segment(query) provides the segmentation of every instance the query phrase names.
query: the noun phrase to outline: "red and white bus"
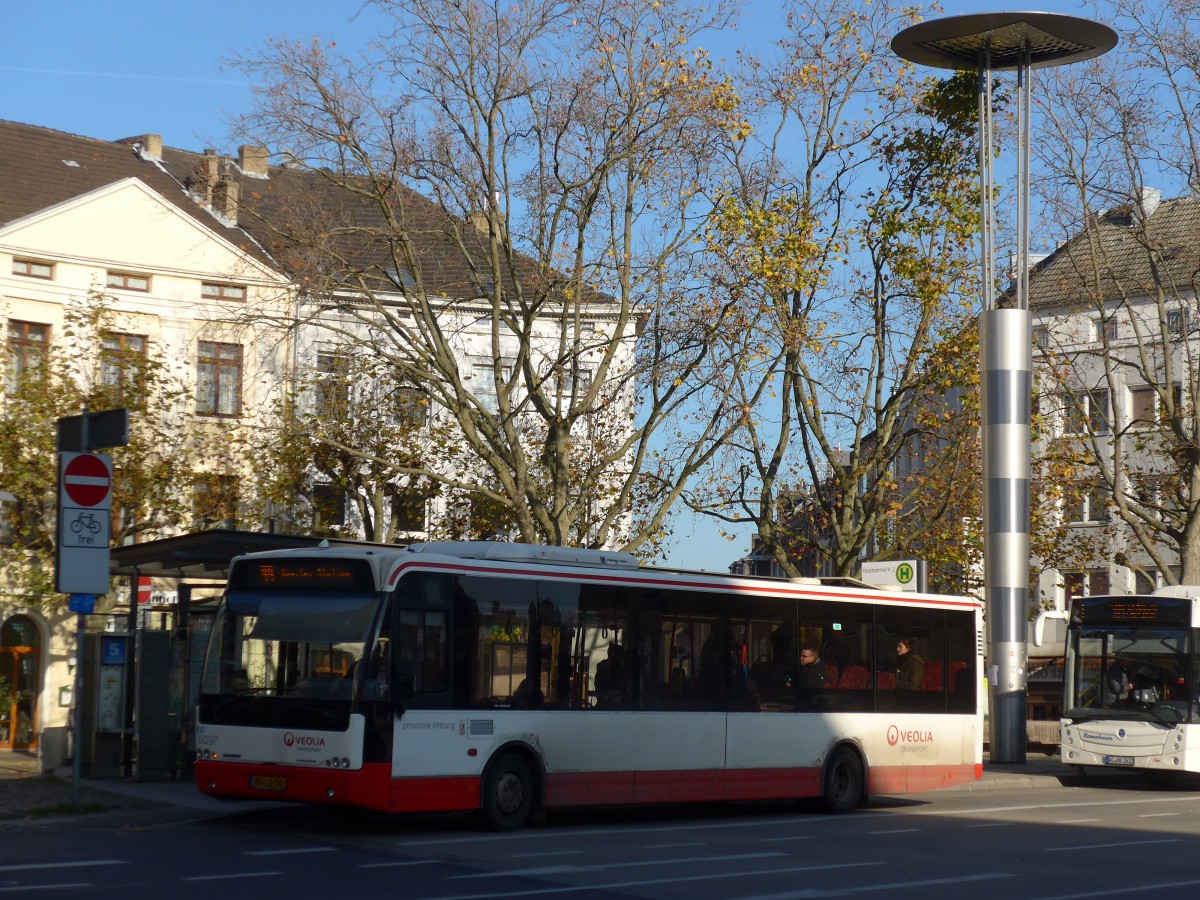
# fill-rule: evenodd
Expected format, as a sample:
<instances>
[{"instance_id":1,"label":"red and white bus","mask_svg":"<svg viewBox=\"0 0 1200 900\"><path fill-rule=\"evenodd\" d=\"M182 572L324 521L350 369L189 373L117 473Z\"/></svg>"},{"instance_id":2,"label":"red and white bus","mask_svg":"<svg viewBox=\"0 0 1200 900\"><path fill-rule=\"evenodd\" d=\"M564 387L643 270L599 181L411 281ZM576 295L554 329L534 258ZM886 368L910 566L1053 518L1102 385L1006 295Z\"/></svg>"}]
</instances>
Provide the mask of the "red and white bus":
<instances>
[{"instance_id":1,"label":"red and white bus","mask_svg":"<svg viewBox=\"0 0 1200 900\"><path fill-rule=\"evenodd\" d=\"M974 598L891 592L847 580L831 584L647 569L627 554L502 543L427 543L403 549L341 547L260 553L235 559L206 653L197 717L196 784L207 795L349 805L394 813L480 809L492 828L517 828L537 810L594 805L820 797L831 812L848 812L872 793L911 793L971 781L982 771L982 609ZM918 663L916 683L898 684L894 667L899 638L906 638Z\"/></svg>"}]
</instances>

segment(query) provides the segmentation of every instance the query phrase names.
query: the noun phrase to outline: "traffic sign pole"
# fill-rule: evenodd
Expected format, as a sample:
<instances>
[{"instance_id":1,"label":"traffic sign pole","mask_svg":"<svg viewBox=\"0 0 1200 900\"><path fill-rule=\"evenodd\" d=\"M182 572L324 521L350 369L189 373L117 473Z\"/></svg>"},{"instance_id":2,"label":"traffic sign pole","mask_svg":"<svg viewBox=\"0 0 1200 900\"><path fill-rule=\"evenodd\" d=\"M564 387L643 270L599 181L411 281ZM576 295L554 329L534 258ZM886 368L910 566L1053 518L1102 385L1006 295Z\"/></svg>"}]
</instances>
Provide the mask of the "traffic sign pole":
<instances>
[{"instance_id":1,"label":"traffic sign pole","mask_svg":"<svg viewBox=\"0 0 1200 900\"><path fill-rule=\"evenodd\" d=\"M80 453L61 453L60 457L59 480L58 536L56 558L56 590L69 594L103 594L109 591L109 549L111 525L112 485L112 471L111 458L103 455Z\"/></svg>"}]
</instances>

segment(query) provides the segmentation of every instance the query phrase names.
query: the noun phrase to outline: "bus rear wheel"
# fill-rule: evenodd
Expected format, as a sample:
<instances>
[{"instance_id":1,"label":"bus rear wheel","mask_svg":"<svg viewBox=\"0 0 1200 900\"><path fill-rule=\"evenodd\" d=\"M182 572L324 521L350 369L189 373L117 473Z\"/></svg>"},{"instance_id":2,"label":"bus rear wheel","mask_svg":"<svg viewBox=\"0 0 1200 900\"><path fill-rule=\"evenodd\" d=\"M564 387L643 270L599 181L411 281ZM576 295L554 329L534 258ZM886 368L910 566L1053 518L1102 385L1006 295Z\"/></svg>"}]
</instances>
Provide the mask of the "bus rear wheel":
<instances>
[{"instance_id":1,"label":"bus rear wheel","mask_svg":"<svg viewBox=\"0 0 1200 900\"><path fill-rule=\"evenodd\" d=\"M822 803L827 812L837 814L850 812L861 804L865 796L865 777L862 763L858 755L847 747L840 747L833 752L827 762L823 777Z\"/></svg>"},{"instance_id":2,"label":"bus rear wheel","mask_svg":"<svg viewBox=\"0 0 1200 900\"><path fill-rule=\"evenodd\" d=\"M489 768L484 784L482 806L484 818L490 828L497 831L506 831L520 828L529 820L534 804L534 787L532 771L527 761L517 753L505 753L498 757Z\"/></svg>"}]
</instances>

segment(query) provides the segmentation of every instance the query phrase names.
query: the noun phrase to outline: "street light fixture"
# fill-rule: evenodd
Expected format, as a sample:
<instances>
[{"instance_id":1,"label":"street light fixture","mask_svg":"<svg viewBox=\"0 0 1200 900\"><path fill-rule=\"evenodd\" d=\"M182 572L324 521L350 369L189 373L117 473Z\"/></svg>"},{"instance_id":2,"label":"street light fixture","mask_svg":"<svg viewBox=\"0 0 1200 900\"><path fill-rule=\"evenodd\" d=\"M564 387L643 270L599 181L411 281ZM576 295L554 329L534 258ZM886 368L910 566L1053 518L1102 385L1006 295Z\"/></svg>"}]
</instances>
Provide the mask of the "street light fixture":
<instances>
[{"instance_id":1,"label":"street light fixture","mask_svg":"<svg viewBox=\"0 0 1200 900\"><path fill-rule=\"evenodd\" d=\"M1027 667L1026 620L1029 601L1030 412L1032 393L1032 332L1029 308L1029 190L1031 107L1030 70L1086 60L1103 54L1117 44L1117 33L1103 24L1073 16L1036 12L969 14L920 23L902 31L892 40L892 49L903 59L932 67L979 72L979 146L984 310L980 319L983 461L984 574L988 626L991 739L989 752L994 763L1024 763L1026 753ZM1017 260L1015 302L997 293L994 264L995 218L993 177L992 72L1016 70L1018 79Z\"/></svg>"}]
</instances>

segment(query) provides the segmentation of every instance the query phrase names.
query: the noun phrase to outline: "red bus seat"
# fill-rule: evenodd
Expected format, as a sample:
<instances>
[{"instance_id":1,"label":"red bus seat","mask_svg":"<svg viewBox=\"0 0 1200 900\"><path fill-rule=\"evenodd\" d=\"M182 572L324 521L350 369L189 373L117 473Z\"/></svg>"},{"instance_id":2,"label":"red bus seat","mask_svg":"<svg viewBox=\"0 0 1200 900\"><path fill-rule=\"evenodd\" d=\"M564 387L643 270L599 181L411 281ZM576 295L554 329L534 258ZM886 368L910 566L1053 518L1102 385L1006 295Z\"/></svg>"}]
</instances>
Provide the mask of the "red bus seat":
<instances>
[{"instance_id":1,"label":"red bus seat","mask_svg":"<svg viewBox=\"0 0 1200 900\"><path fill-rule=\"evenodd\" d=\"M838 668L831 664L826 664L824 674L824 688L834 688L838 686Z\"/></svg>"},{"instance_id":2,"label":"red bus seat","mask_svg":"<svg viewBox=\"0 0 1200 900\"><path fill-rule=\"evenodd\" d=\"M919 690L926 691L941 691L943 688L943 671L941 662L931 661L924 662L924 673Z\"/></svg>"},{"instance_id":3,"label":"red bus seat","mask_svg":"<svg viewBox=\"0 0 1200 900\"><path fill-rule=\"evenodd\" d=\"M893 672L880 671L877 675L877 687L881 690L895 690L896 676Z\"/></svg>"},{"instance_id":4,"label":"red bus seat","mask_svg":"<svg viewBox=\"0 0 1200 900\"><path fill-rule=\"evenodd\" d=\"M849 665L842 671L838 687L841 689L853 689L862 690L868 688L869 684L869 672L865 667L857 665Z\"/></svg>"}]
</instances>

